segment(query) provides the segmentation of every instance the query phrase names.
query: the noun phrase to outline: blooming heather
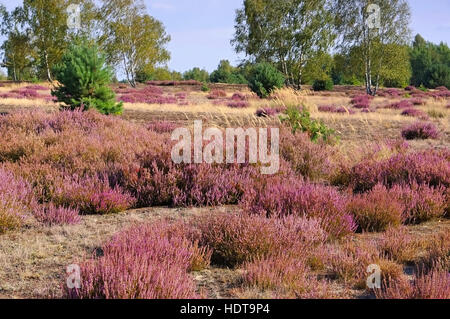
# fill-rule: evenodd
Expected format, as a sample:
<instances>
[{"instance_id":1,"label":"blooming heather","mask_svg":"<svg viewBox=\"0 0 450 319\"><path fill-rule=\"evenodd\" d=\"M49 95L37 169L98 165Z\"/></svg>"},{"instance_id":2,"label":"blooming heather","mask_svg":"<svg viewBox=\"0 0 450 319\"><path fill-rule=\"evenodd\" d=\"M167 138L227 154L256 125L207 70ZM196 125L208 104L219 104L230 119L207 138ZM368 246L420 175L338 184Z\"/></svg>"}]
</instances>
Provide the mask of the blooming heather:
<instances>
[{"instance_id":1,"label":"blooming heather","mask_svg":"<svg viewBox=\"0 0 450 319\"><path fill-rule=\"evenodd\" d=\"M200 269L208 266L210 255L206 249L200 248L189 239L190 235L183 230L187 226L179 223L171 224L165 221L160 221L155 223L136 226L115 236L109 243L102 247L102 257L94 258L81 264L81 288L65 288L65 293L68 298L98 299L190 299L199 297L193 280L189 272L195 269Z\"/></svg>"},{"instance_id":2,"label":"blooming heather","mask_svg":"<svg viewBox=\"0 0 450 319\"><path fill-rule=\"evenodd\" d=\"M405 128L402 131L402 135L405 139L409 140L418 139L437 139L440 135L438 130L437 128L433 123L429 122L417 122Z\"/></svg>"}]
</instances>

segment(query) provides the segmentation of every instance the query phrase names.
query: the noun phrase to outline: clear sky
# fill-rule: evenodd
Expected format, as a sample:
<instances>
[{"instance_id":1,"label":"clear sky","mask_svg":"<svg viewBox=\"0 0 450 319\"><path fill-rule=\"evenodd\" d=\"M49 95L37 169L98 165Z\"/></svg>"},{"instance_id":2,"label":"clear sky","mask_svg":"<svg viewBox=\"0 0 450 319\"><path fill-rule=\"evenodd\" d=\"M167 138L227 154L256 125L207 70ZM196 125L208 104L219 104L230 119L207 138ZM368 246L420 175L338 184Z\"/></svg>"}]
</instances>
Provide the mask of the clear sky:
<instances>
[{"instance_id":1,"label":"clear sky","mask_svg":"<svg viewBox=\"0 0 450 319\"><path fill-rule=\"evenodd\" d=\"M235 10L242 6L242 0L145 0L148 12L153 16L163 22L172 39L168 47L172 57L168 65L171 69L183 72L195 66L201 67L210 71L214 70L221 59L228 59L233 63L237 63L240 59L234 52L230 44L234 31L234 22ZM412 11L412 20L411 27L414 34L419 33L427 40L437 43L443 41L450 44L450 0L409 0ZM20 0L0 0L5 5L10 9L19 4Z\"/></svg>"}]
</instances>

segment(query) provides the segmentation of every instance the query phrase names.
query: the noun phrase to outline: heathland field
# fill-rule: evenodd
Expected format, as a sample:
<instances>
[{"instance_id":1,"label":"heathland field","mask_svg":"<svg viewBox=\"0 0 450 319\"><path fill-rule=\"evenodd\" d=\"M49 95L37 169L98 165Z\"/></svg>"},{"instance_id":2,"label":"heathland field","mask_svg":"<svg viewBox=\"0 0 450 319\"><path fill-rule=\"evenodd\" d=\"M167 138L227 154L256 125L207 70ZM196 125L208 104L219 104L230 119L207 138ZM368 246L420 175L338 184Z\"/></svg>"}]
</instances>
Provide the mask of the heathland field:
<instances>
[{"instance_id":1,"label":"heathland field","mask_svg":"<svg viewBox=\"0 0 450 319\"><path fill-rule=\"evenodd\" d=\"M450 91L443 87L433 90L381 88L376 97L366 95L363 87L335 86L333 90L316 92L305 86L301 91L286 88L277 90L267 99L260 99L244 85L211 84L208 93L195 81L141 83L135 88L122 84L113 85L117 100L125 102L123 114L106 116L94 111L61 111L50 94L50 84L0 82L0 297L7 298L404 298L450 298L450 210ZM274 175L261 175L259 163L197 164L173 163L171 156L173 131L181 126L192 129L194 120L203 120L203 128L279 128L280 170ZM380 275L381 287L372 287L366 283L373 271ZM68 267L75 274L80 270L80 287L66 284L74 277L66 272ZM319 125L322 129L315 139L313 134Z\"/></svg>"}]
</instances>

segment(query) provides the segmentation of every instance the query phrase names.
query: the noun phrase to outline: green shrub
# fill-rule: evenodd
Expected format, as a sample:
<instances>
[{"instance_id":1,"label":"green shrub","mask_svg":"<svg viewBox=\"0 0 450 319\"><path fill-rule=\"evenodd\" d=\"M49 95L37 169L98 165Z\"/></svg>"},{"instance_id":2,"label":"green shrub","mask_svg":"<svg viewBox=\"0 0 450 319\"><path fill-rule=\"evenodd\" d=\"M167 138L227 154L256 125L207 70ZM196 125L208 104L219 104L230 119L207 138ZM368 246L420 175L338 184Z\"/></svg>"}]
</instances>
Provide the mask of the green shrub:
<instances>
[{"instance_id":1,"label":"green shrub","mask_svg":"<svg viewBox=\"0 0 450 319\"><path fill-rule=\"evenodd\" d=\"M333 85L333 80L329 78L326 79L316 80L315 80L313 84L313 90L316 91L329 91L333 90L334 84Z\"/></svg>"},{"instance_id":2,"label":"green shrub","mask_svg":"<svg viewBox=\"0 0 450 319\"><path fill-rule=\"evenodd\" d=\"M104 114L120 114L122 111L122 103L116 103L115 98L115 94L112 89L108 87L113 75L111 69L105 65L105 57L100 54L96 46L83 44L81 45L72 45L63 56L62 62L54 67L53 71L59 84L57 88L52 91L52 95L56 97L58 101L66 105L62 107L73 110L78 109L87 110L93 108Z\"/></svg>"},{"instance_id":3,"label":"green shrub","mask_svg":"<svg viewBox=\"0 0 450 319\"><path fill-rule=\"evenodd\" d=\"M284 85L285 79L282 73L277 70L274 66L269 63L259 63L254 66L250 72L249 85L252 91L256 93L259 97L264 98L268 97L272 91L276 88L280 88Z\"/></svg>"},{"instance_id":4,"label":"green shrub","mask_svg":"<svg viewBox=\"0 0 450 319\"><path fill-rule=\"evenodd\" d=\"M298 107L288 107L284 115L280 116L281 121L288 124L292 129L293 133L295 134L297 130L308 133L312 141L317 142L321 138L325 141L332 142L335 134L335 131L329 128L322 122L312 119L311 119L309 111L305 108L300 111Z\"/></svg>"},{"instance_id":5,"label":"green shrub","mask_svg":"<svg viewBox=\"0 0 450 319\"><path fill-rule=\"evenodd\" d=\"M210 90L209 86L205 83L203 83L201 90L203 92L209 92Z\"/></svg>"}]
</instances>

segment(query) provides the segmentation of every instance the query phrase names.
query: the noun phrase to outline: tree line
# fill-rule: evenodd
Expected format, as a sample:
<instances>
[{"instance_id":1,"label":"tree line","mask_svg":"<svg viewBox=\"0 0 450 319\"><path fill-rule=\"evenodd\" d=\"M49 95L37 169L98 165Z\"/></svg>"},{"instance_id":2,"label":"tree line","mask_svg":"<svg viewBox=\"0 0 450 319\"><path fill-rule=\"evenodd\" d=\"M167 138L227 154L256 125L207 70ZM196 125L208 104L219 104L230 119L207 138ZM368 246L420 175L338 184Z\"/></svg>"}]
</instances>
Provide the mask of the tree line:
<instances>
[{"instance_id":1,"label":"tree line","mask_svg":"<svg viewBox=\"0 0 450 319\"><path fill-rule=\"evenodd\" d=\"M244 58L238 66L232 66L229 61L223 59L212 73L196 67L183 73L169 70L166 64L170 59L170 54L166 48L170 38L161 22L150 16L141 0L24 0L22 5L9 12L0 5L1 32L6 38L1 47L2 57L2 66L6 67L9 78L15 80L54 80L53 68L59 63L70 44L80 42L89 42L98 46L105 54L107 64L123 74L131 85L151 80L196 80L202 82L214 82L248 84L256 64L267 63L275 67L284 77L286 85L298 88L305 84L324 83L364 85L368 94L375 94L380 86L403 87L411 84L431 88L450 85L450 50L446 43L436 44L428 42L418 34L412 42L410 26L411 13L408 0L243 0L242 7L236 10L235 31L231 44ZM69 28L67 7L72 4L80 5L81 23L79 28Z\"/></svg>"}]
</instances>

